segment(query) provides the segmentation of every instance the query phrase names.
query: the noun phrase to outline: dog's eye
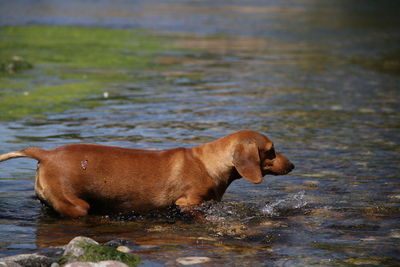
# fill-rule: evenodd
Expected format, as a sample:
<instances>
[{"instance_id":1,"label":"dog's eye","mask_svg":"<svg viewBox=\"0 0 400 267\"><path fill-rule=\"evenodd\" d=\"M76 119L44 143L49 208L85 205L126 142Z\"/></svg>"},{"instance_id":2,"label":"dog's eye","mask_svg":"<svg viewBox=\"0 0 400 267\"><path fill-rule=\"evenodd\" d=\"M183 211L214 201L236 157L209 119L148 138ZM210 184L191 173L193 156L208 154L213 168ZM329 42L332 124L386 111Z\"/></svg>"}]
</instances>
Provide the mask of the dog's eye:
<instances>
[{"instance_id":1,"label":"dog's eye","mask_svg":"<svg viewBox=\"0 0 400 267\"><path fill-rule=\"evenodd\" d=\"M265 158L270 159L274 159L276 156L274 148L272 147L271 149L265 152Z\"/></svg>"}]
</instances>

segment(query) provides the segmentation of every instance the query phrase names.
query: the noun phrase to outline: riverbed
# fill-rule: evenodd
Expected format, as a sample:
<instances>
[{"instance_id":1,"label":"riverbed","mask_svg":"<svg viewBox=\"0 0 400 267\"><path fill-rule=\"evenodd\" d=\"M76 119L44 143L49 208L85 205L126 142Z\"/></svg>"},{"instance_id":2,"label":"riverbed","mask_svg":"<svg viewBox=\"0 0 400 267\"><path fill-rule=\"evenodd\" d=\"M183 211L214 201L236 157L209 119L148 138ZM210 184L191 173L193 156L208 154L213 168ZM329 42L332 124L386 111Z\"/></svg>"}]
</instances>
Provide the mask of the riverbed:
<instances>
[{"instance_id":1,"label":"riverbed","mask_svg":"<svg viewBox=\"0 0 400 267\"><path fill-rule=\"evenodd\" d=\"M201 207L207 222L188 219L174 209L144 216L90 216L76 220L61 218L39 204L33 192L36 163L26 158L0 163L0 256L24 253L47 247L64 245L75 236L84 235L102 242L124 237L137 245L137 254L145 259L145 264L179 266L175 260L180 257L198 256L212 259L203 266L316 266L361 265L394 266L400 264L400 184L399 180L400 106L400 32L399 5L392 2L346 1L325 2L308 0L294 1L118 1L20 1L0 3L0 25L9 26L47 25L97 27L111 29L144 29L147 33L164 38L169 46L155 56L155 64L163 67L144 67L133 72L141 79L121 80L83 97L80 101L96 101L96 105L70 105L61 111L42 112L0 122L0 154L34 145L47 149L64 144L81 142L149 149L164 149L180 146L189 147L213 140L238 130L248 129L266 133L275 143L276 149L289 158L297 167L286 176L266 176L263 183L256 185L242 179L233 183L228 189L221 203L206 203ZM48 74L36 78L35 83L46 84L53 82L54 77Z\"/></svg>"}]
</instances>

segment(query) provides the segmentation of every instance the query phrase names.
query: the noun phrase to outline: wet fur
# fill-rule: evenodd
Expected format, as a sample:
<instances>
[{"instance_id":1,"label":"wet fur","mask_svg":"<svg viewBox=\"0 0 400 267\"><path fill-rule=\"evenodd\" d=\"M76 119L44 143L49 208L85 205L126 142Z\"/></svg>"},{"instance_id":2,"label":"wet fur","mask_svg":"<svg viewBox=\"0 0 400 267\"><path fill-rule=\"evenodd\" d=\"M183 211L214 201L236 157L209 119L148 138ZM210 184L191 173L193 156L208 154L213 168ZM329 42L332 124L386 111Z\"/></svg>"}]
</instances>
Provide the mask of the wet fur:
<instances>
[{"instance_id":1,"label":"wet fur","mask_svg":"<svg viewBox=\"0 0 400 267\"><path fill-rule=\"evenodd\" d=\"M0 155L0 161L21 157L29 157L39 161L36 178L35 189L38 198L53 208L60 214L67 217L77 217L87 215L89 211L114 212L147 211L165 207L175 204L185 211L190 210L192 206L208 200L221 200L227 188L233 181L242 177L254 183L260 183L266 174L281 175L286 174L294 168L293 164L285 157L275 151L273 143L264 135L251 131L241 131L193 148L178 148L154 151L88 144L75 144L62 146L49 150L45 150L38 148L31 148Z\"/></svg>"}]
</instances>

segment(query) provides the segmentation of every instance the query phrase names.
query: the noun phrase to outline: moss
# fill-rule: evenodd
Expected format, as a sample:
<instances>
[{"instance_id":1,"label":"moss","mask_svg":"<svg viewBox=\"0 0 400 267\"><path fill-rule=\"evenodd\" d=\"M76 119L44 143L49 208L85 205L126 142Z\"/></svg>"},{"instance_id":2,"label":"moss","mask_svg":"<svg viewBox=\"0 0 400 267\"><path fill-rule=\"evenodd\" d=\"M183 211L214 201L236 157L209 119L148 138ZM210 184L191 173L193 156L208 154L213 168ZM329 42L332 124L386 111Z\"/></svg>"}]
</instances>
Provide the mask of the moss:
<instances>
[{"instance_id":1,"label":"moss","mask_svg":"<svg viewBox=\"0 0 400 267\"><path fill-rule=\"evenodd\" d=\"M102 85L96 82L83 82L79 83L64 84L53 86L39 86L30 91L20 92L13 94L3 95L0 99L0 120L4 120L12 118L18 118L29 115L45 113L49 111L56 112L60 112L71 107L80 105L79 101L73 102L86 96L97 92L102 89ZM95 102L91 101L91 106L95 105Z\"/></svg>"},{"instance_id":2,"label":"moss","mask_svg":"<svg viewBox=\"0 0 400 267\"><path fill-rule=\"evenodd\" d=\"M141 68L151 66L152 63L150 59L153 54L167 47L159 39L146 33L144 30L132 30L114 29L56 26L24 26L22 27L4 27L0 29L2 37L0 58L11 57L15 55L19 55L36 64L47 64L60 65L78 68L85 67L116 69L121 68Z\"/></svg>"},{"instance_id":3,"label":"moss","mask_svg":"<svg viewBox=\"0 0 400 267\"><path fill-rule=\"evenodd\" d=\"M138 73L161 66L155 64L157 55L164 51L172 49L164 37L156 37L143 30L111 29L98 28L47 26L15 26L11 27L0 27L0 61L1 65L0 78L0 120L13 120L28 116L40 116L48 112L61 112L69 108L77 106L92 106L102 103L98 101L82 101L89 96L101 93L110 88L121 88L121 84L131 83L144 79L142 74L140 79Z\"/></svg>"},{"instance_id":4,"label":"moss","mask_svg":"<svg viewBox=\"0 0 400 267\"><path fill-rule=\"evenodd\" d=\"M78 261L85 262L97 262L111 260L123 262L129 266L136 266L142 262L140 258L132 254L121 252L111 247L103 245L92 244L84 242L78 245L85 250L85 253L79 257L74 259ZM59 261L60 265L66 264L71 258L71 256L63 256Z\"/></svg>"},{"instance_id":5,"label":"moss","mask_svg":"<svg viewBox=\"0 0 400 267\"><path fill-rule=\"evenodd\" d=\"M22 58L17 56L14 56L9 59L6 59L0 62L0 72L10 73L14 73L19 72L24 70L33 68L33 65Z\"/></svg>"},{"instance_id":6,"label":"moss","mask_svg":"<svg viewBox=\"0 0 400 267\"><path fill-rule=\"evenodd\" d=\"M140 258L131 254L121 252L113 248L106 246L90 244L85 243L81 246L85 249L85 254L80 257L79 260L84 261L93 262L97 262L107 260L113 260L120 261L130 266L136 266L141 262Z\"/></svg>"},{"instance_id":7,"label":"moss","mask_svg":"<svg viewBox=\"0 0 400 267\"><path fill-rule=\"evenodd\" d=\"M4 77L2 78L0 78L1 81L0 98L3 96L12 94L16 93L20 93L27 89L28 87L28 83L24 81L14 80Z\"/></svg>"}]
</instances>

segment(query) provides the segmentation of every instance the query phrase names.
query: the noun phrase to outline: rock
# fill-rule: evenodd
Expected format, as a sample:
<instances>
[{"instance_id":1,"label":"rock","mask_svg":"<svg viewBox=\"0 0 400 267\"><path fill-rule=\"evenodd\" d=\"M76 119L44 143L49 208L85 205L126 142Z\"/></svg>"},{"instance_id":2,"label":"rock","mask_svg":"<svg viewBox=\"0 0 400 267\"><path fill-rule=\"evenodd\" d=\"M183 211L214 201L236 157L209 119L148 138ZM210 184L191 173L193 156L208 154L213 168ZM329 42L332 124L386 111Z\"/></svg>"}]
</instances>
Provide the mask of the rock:
<instances>
[{"instance_id":1,"label":"rock","mask_svg":"<svg viewBox=\"0 0 400 267\"><path fill-rule=\"evenodd\" d=\"M400 230L391 230L390 233L390 237L393 238L400 239Z\"/></svg>"},{"instance_id":2,"label":"rock","mask_svg":"<svg viewBox=\"0 0 400 267\"><path fill-rule=\"evenodd\" d=\"M25 70L33 68L33 65L27 61L23 58L19 56L14 56L2 62L0 62L0 72L3 72L11 74Z\"/></svg>"},{"instance_id":3,"label":"rock","mask_svg":"<svg viewBox=\"0 0 400 267\"><path fill-rule=\"evenodd\" d=\"M127 247L132 250L133 249L137 247L138 247L138 245L128 240L122 239L117 239L109 241L103 244L106 246L112 247L114 248L118 248L119 246L123 246Z\"/></svg>"},{"instance_id":4,"label":"rock","mask_svg":"<svg viewBox=\"0 0 400 267\"><path fill-rule=\"evenodd\" d=\"M117 240L108 242L107 245L102 245L90 238L80 236L73 239L64 247L49 248L34 254L24 254L2 258L0 258L0 267L58 267L62 266L73 267L118 267L135 266L142 262L140 258L129 253L127 253L133 251L127 246L131 245L134 246L133 242L122 240ZM39 255L44 253L46 255Z\"/></svg>"},{"instance_id":5,"label":"rock","mask_svg":"<svg viewBox=\"0 0 400 267\"><path fill-rule=\"evenodd\" d=\"M132 251L127 247L125 246L119 246L115 249L117 250L124 253L128 253Z\"/></svg>"},{"instance_id":6,"label":"rock","mask_svg":"<svg viewBox=\"0 0 400 267\"><path fill-rule=\"evenodd\" d=\"M313 180L308 180L303 182L304 186L313 188L318 187L318 186L320 183L319 181Z\"/></svg>"},{"instance_id":7,"label":"rock","mask_svg":"<svg viewBox=\"0 0 400 267\"><path fill-rule=\"evenodd\" d=\"M283 222L278 221L274 221L270 220L268 221L264 221L260 223L260 226L275 228L281 228L279 227L286 228L288 227L288 224Z\"/></svg>"},{"instance_id":8,"label":"rock","mask_svg":"<svg viewBox=\"0 0 400 267\"><path fill-rule=\"evenodd\" d=\"M19 264L14 262L6 262L0 261L0 267L21 267L23 266Z\"/></svg>"},{"instance_id":9,"label":"rock","mask_svg":"<svg viewBox=\"0 0 400 267\"><path fill-rule=\"evenodd\" d=\"M210 261L212 260L208 257L180 257L182 258L177 258L176 260L179 264L186 265L191 265L205 263Z\"/></svg>"},{"instance_id":10,"label":"rock","mask_svg":"<svg viewBox=\"0 0 400 267\"><path fill-rule=\"evenodd\" d=\"M79 236L71 240L67 246L65 247L64 256L72 258L78 258L82 256L85 252L85 249L81 245L90 244L98 245L99 243L94 240L87 237Z\"/></svg>"},{"instance_id":11,"label":"rock","mask_svg":"<svg viewBox=\"0 0 400 267\"><path fill-rule=\"evenodd\" d=\"M76 262L70 263L64 266L65 267L127 267L129 266L123 263L122 262L109 260L110 261L92 262Z\"/></svg>"},{"instance_id":12,"label":"rock","mask_svg":"<svg viewBox=\"0 0 400 267\"><path fill-rule=\"evenodd\" d=\"M61 263L67 266L72 267L83 266L81 267L90 266L99 266L97 267L106 266L127 266L126 263L130 266L136 266L141 262L140 258L135 256L131 254L122 252L116 249L115 246L123 242L118 241L110 243L107 245L101 245L97 242L92 239L85 237L76 237L66 246ZM129 247L123 246L118 246L121 250L130 251ZM118 262L118 265L113 264Z\"/></svg>"},{"instance_id":13,"label":"rock","mask_svg":"<svg viewBox=\"0 0 400 267\"><path fill-rule=\"evenodd\" d=\"M49 266L52 264L53 260L50 258L42 255L34 254L21 254L19 255L2 258L0 258L0 266L15 267L23 266L36 267Z\"/></svg>"}]
</instances>

